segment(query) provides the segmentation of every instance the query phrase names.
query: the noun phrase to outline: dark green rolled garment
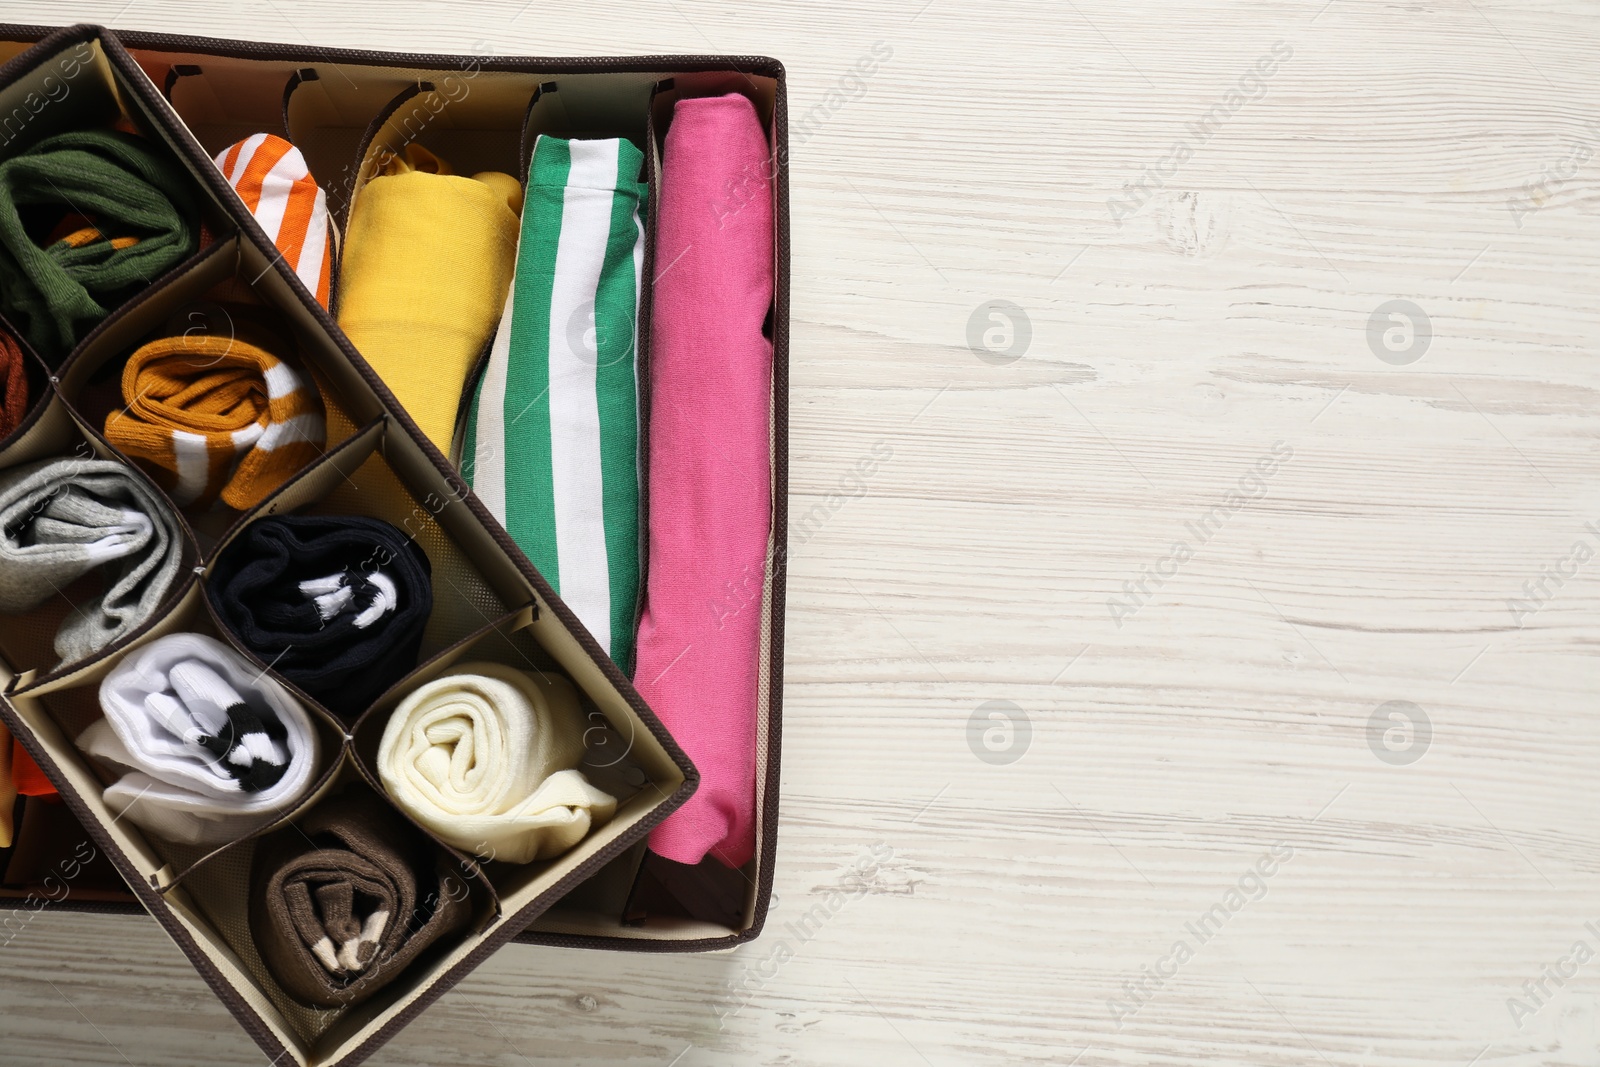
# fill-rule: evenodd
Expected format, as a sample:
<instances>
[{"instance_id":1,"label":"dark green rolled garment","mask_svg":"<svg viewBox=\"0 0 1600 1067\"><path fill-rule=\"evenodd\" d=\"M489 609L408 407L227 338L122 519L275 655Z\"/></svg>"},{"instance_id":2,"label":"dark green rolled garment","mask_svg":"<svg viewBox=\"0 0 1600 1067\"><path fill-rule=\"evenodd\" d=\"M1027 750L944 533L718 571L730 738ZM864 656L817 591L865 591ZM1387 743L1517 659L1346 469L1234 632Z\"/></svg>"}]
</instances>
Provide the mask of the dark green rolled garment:
<instances>
[{"instance_id":1,"label":"dark green rolled garment","mask_svg":"<svg viewBox=\"0 0 1600 1067\"><path fill-rule=\"evenodd\" d=\"M66 132L48 137L17 155L0 160L0 310L49 362L58 363L81 337L119 305L198 248L200 224L198 194L184 169L154 144L130 133L98 129ZM77 216L85 220L78 232L42 247L36 242L44 239L63 219Z\"/></svg>"}]
</instances>

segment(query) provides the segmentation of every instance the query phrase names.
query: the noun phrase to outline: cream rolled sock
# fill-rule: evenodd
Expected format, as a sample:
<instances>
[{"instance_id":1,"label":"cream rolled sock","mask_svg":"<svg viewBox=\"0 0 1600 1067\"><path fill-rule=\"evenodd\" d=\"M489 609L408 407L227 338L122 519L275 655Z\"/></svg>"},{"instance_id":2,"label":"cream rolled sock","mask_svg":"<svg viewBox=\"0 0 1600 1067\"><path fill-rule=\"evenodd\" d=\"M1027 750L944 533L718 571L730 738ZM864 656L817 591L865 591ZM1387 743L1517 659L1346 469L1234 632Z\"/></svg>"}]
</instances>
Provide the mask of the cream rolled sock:
<instances>
[{"instance_id":1,"label":"cream rolled sock","mask_svg":"<svg viewBox=\"0 0 1600 1067\"><path fill-rule=\"evenodd\" d=\"M378 771L386 791L399 806L444 841L479 856L515 863L551 858L566 851L615 813L616 799L593 786L577 768L583 756L584 722L572 684L560 676L530 674L494 662L467 663L413 691L390 715L378 750Z\"/></svg>"}]
</instances>

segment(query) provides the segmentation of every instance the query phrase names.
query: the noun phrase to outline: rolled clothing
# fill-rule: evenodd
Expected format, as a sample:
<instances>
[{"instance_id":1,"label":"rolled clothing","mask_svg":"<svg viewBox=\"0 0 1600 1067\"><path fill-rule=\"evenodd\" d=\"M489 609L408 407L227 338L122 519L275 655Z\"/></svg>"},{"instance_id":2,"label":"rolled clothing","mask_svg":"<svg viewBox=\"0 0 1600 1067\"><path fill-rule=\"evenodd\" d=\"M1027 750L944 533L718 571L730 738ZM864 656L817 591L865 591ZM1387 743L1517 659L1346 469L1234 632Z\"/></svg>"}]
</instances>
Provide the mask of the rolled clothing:
<instances>
[{"instance_id":1,"label":"rolled clothing","mask_svg":"<svg viewBox=\"0 0 1600 1067\"><path fill-rule=\"evenodd\" d=\"M772 346L763 329L774 295L774 237L768 142L752 103L740 94L678 100L665 140L655 258L663 267L653 289L649 447L649 525L646 603L639 629L635 685L702 774L698 791L651 833L650 848L679 863L697 864L708 854L736 869L752 858L755 842L755 781L761 608L771 523L770 426ZM728 189L740 189L739 203L729 204Z\"/></svg>"},{"instance_id":2,"label":"rolled clothing","mask_svg":"<svg viewBox=\"0 0 1600 1067\"><path fill-rule=\"evenodd\" d=\"M402 973L409 963L443 936L465 926L471 915L465 882L453 873L451 859L377 796L352 786L342 794L323 800L307 815L263 838L255 849L250 880L248 912L252 939L267 969L288 994L301 1002L326 1007L358 1005Z\"/></svg>"},{"instance_id":3,"label":"rolled clothing","mask_svg":"<svg viewBox=\"0 0 1600 1067\"><path fill-rule=\"evenodd\" d=\"M208 508L218 499L235 510L249 510L322 453L326 439L324 412L316 389L307 375L263 346L267 338L197 334L154 339L134 352L125 363L120 386L126 407L108 414L104 429L107 440L142 465L180 507Z\"/></svg>"},{"instance_id":4,"label":"rolled clothing","mask_svg":"<svg viewBox=\"0 0 1600 1067\"><path fill-rule=\"evenodd\" d=\"M27 357L16 340L4 331L0 331L0 439L10 435L23 421L29 408L30 390L27 369Z\"/></svg>"},{"instance_id":5,"label":"rolled clothing","mask_svg":"<svg viewBox=\"0 0 1600 1067\"><path fill-rule=\"evenodd\" d=\"M328 306L331 276L330 220L324 192L316 183L301 152L286 139L269 133L258 133L237 142L217 155L213 160L296 276L324 307Z\"/></svg>"},{"instance_id":6,"label":"rolled clothing","mask_svg":"<svg viewBox=\"0 0 1600 1067\"><path fill-rule=\"evenodd\" d=\"M383 169L356 194L341 253L338 323L422 431L443 452L448 453L467 377L495 332L514 270L521 196L520 182L503 172L484 172L468 177L452 174L448 164L413 142L403 155L390 155Z\"/></svg>"},{"instance_id":7,"label":"rolled clothing","mask_svg":"<svg viewBox=\"0 0 1600 1067\"><path fill-rule=\"evenodd\" d=\"M130 133L105 128L57 133L0 162L0 311L49 363L57 364L84 334L118 306L198 249L201 222L197 194L187 173L157 145ZM71 220L40 237L37 220L55 215L44 227Z\"/></svg>"},{"instance_id":8,"label":"rolled clothing","mask_svg":"<svg viewBox=\"0 0 1600 1067\"><path fill-rule=\"evenodd\" d=\"M535 145L523 210L516 271L484 373L469 408L461 450L463 473L489 511L500 521L529 559L624 671L631 670L640 588L638 395L636 377L637 313L645 236L639 214L646 186L638 179L644 153L625 139L565 140L541 135Z\"/></svg>"},{"instance_id":9,"label":"rolled clothing","mask_svg":"<svg viewBox=\"0 0 1600 1067\"><path fill-rule=\"evenodd\" d=\"M212 847L242 837L289 813L314 782L320 745L309 713L277 682L223 643L202 634L180 633L161 637L127 655L103 678L98 695L104 715L79 735L76 745L91 756L123 770L122 776L103 791L106 804L116 814L168 841Z\"/></svg>"},{"instance_id":10,"label":"rolled clothing","mask_svg":"<svg viewBox=\"0 0 1600 1067\"><path fill-rule=\"evenodd\" d=\"M556 674L531 674L494 662L465 663L414 690L391 713L380 742L377 759L380 781L395 803L439 838L467 852L493 860L522 863L559 856L615 813L616 800L591 784L577 768L583 757L585 725L572 684Z\"/></svg>"},{"instance_id":11,"label":"rolled clothing","mask_svg":"<svg viewBox=\"0 0 1600 1067\"><path fill-rule=\"evenodd\" d=\"M433 602L430 561L420 547L393 524L366 516L269 516L252 523L220 553L207 584L207 593L220 618L242 645L284 677L349 722L415 665Z\"/></svg>"},{"instance_id":12,"label":"rolled clothing","mask_svg":"<svg viewBox=\"0 0 1600 1067\"><path fill-rule=\"evenodd\" d=\"M68 457L44 460L0 471L0 613L28 612L94 569L106 566L110 572L103 591L75 604L76 610L62 622L53 647L62 665L88 657L126 635L151 618L178 581L184 544L176 516L142 477L116 461Z\"/></svg>"}]
</instances>

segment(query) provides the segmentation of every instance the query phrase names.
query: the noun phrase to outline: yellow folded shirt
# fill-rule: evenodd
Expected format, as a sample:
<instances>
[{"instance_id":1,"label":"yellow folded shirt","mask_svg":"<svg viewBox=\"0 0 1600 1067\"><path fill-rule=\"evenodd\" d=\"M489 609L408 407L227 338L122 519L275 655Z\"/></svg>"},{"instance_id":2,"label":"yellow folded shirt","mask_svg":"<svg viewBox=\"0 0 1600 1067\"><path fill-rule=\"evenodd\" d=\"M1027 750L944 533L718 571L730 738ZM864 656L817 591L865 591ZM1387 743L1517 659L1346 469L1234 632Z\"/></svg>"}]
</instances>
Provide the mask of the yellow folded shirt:
<instances>
[{"instance_id":1,"label":"yellow folded shirt","mask_svg":"<svg viewBox=\"0 0 1600 1067\"><path fill-rule=\"evenodd\" d=\"M448 453L465 379L497 327L514 271L522 196L521 183L506 173L484 172L468 177L451 174L448 164L414 143L403 156L392 156L384 169L361 190L352 209L342 254L338 323L429 439Z\"/></svg>"}]
</instances>

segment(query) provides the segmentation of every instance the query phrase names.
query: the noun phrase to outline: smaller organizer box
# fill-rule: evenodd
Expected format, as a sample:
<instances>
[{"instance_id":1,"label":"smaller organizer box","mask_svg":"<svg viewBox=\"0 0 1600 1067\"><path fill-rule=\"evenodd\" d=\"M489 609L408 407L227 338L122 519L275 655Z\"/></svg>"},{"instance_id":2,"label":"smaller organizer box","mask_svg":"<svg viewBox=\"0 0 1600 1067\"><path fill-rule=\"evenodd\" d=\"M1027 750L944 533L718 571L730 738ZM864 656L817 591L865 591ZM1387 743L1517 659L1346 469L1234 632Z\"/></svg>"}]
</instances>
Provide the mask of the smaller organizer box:
<instances>
[{"instance_id":1,"label":"smaller organizer box","mask_svg":"<svg viewBox=\"0 0 1600 1067\"><path fill-rule=\"evenodd\" d=\"M778 800L786 523L788 295L787 158L784 69L776 60L739 55L572 59L379 53L107 30L0 25L0 164L48 138L75 131L117 129L143 141L193 196L196 249L134 288L94 325L56 345L30 344L22 323L0 319L21 360L29 405L0 440L0 501L10 472L52 460L81 460L175 516L166 558L176 573L139 623L77 655L61 655L62 635L110 601L98 571L64 585L34 607L0 616L0 718L58 795L17 798L10 845L0 850L0 906L8 939L41 910L148 914L158 921L273 1063L328 1066L361 1062L486 957L510 941L628 951L690 951L728 948L758 936L771 898ZM770 416L771 511L765 569L741 590L708 589L706 599L761 613L755 739L755 852L743 865L664 863L645 846L652 831L694 796L701 773L611 657L381 379L212 160L239 140L264 131L290 140L327 196L334 285L352 207L384 158L402 157L411 143L452 161L458 174L497 170L526 180L536 136L624 138L642 151L648 194L637 318L640 448L651 417L648 344L653 280L672 265L655 262L656 183L676 100L735 92L753 102L769 146L774 292L764 329L772 349ZM409 695L464 664L499 665L575 694L583 756L575 769L616 804L561 848L519 863L447 842L388 797L380 755L388 722ZM106 725L104 684L141 685L136 659L182 634L248 666L240 691L270 690L303 707L315 758L298 799L240 834L184 842L156 832L113 794L123 769L81 741ZM215 591L230 550L291 517L386 524L423 555L433 594L413 659L374 696L341 700L375 678L355 676L320 701L241 641ZM126 397L130 356L153 338L206 333L238 306L280 333L321 396L324 440L242 508L186 502L107 423ZM391 824L404 830L417 880L411 927L433 931L374 992L346 1003L311 1003L276 977L275 947L257 943L260 868L300 836L323 847L336 833ZM225 760L267 765L231 706ZM23 521L37 521L73 492L65 486L40 493ZM744 186L726 192L735 210L753 194Z\"/></svg>"}]
</instances>

